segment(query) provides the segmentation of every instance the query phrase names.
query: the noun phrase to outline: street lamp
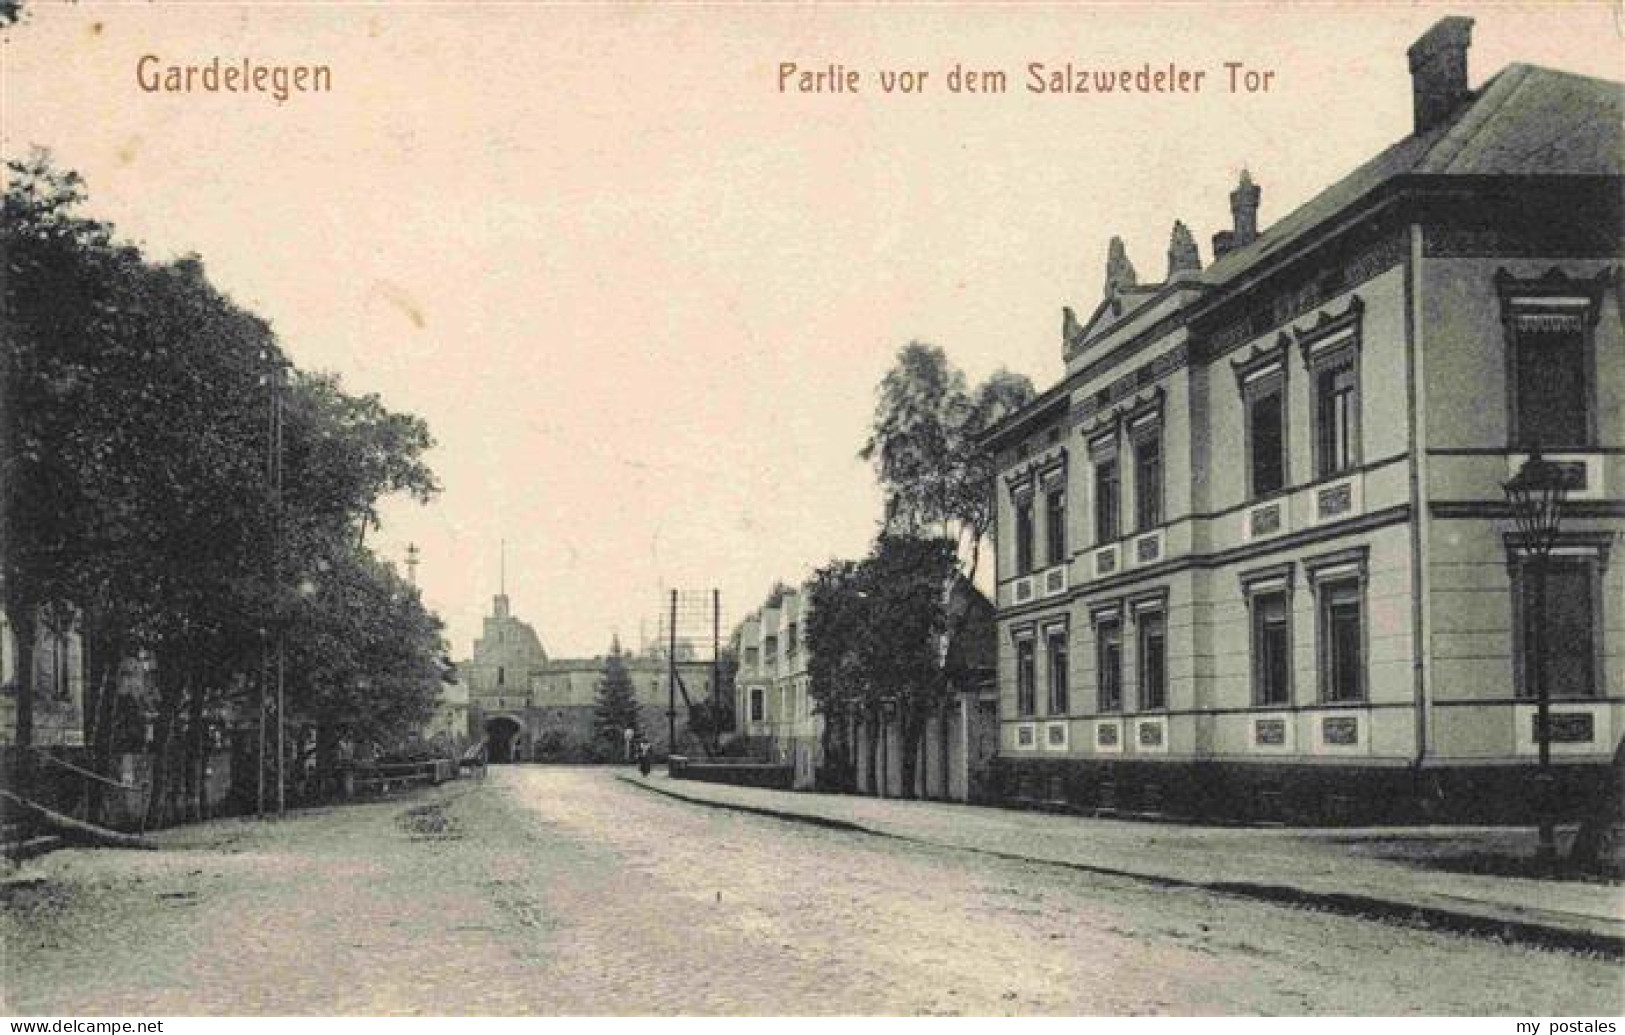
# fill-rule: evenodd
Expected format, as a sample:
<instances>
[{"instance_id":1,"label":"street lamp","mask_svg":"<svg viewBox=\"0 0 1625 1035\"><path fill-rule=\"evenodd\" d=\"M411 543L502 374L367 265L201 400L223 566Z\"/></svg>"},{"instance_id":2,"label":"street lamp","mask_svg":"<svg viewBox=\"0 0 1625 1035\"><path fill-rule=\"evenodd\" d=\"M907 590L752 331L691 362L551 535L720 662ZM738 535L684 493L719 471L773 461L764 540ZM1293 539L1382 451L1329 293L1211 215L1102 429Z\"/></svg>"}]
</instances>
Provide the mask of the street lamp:
<instances>
[{"instance_id":1,"label":"street lamp","mask_svg":"<svg viewBox=\"0 0 1625 1035\"><path fill-rule=\"evenodd\" d=\"M1502 484L1517 528L1522 554L1528 564L1528 604L1523 614L1535 616L1532 622L1525 620L1527 643L1525 681L1533 681L1537 698L1536 736L1538 755L1536 783L1539 836L1537 858L1543 865L1551 865L1556 858L1550 750L1550 692L1544 668L1545 596L1547 565L1560 530L1563 502L1569 490L1578 486L1572 466L1543 459L1537 445L1513 478Z\"/></svg>"}]
</instances>

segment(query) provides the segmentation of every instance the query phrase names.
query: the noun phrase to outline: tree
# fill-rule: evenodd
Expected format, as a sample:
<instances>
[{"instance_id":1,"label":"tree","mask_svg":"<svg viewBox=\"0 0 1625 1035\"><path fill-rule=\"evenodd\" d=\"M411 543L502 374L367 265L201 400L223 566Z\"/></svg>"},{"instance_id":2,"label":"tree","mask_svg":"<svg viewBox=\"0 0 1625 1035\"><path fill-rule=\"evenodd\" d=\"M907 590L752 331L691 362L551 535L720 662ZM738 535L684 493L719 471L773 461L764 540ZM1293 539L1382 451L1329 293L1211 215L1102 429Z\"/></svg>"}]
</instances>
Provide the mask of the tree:
<instances>
[{"instance_id":1,"label":"tree","mask_svg":"<svg viewBox=\"0 0 1625 1035\"><path fill-rule=\"evenodd\" d=\"M863 561L836 561L816 572L811 583L811 606L807 624L809 692L825 717L825 756L840 781L850 786L855 766L849 723L860 718L869 729L869 772L877 773L876 734L893 717L899 723L902 766L905 773L903 796L914 797L914 775L927 718L940 709L949 691L948 670L943 661L941 642L949 628L950 611L941 587L955 577L956 543L948 539L883 534Z\"/></svg>"},{"instance_id":2,"label":"tree","mask_svg":"<svg viewBox=\"0 0 1625 1035\"><path fill-rule=\"evenodd\" d=\"M868 562L873 629L864 642L868 684L879 696L883 714L893 711L898 719L903 798L914 798L914 781L928 717L940 709L949 691L944 642L950 634L949 600L957 569L956 544L952 539L881 536Z\"/></svg>"},{"instance_id":3,"label":"tree","mask_svg":"<svg viewBox=\"0 0 1625 1035\"><path fill-rule=\"evenodd\" d=\"M806 624L808 692L823 717L823 753L828 780L838 789L853 789L856 781L856 761L851 724L854 719L876 710L876 696L870 683L867 660L874 653L867 640L876 627L876 617L869 603L869 567L863 562L837 559L815 572L810 582Z\"/></svg>"},{"instance_id":4,"label":"tree","mask_svg":"<svg viewBox=\"0 0 1625 1035\"><path fill-rule=\"evenodd\" d=\"M605 662L605 673L599 684L595 705L594 720L595 738L610 757L620 757L624 751L624 730L633 729L635 738L641 735L640 710L623 652L616 637Z\"/></svg>"},{"instance_id":5,"label":"tree","mask_svg":"<svg viewBox=\"0 0 1625 1035\"><path fill-rule=\"evenodd\" d=\"M905 765L917 757L929 709L947 703L949 647L961 637L972 609L949 606L960 585L972 592L978 574L982 545L993 529L996 512L994 490L996 459L984 443L985 434L1003 418L1027 405L1035 395L1029 379L1001 368L973 390L939 347L913 341L898 351L897 363L880 382L873 426L859 456L874 463L884 498L882 533L875 554L876 564L920 563L938 579L935 614L943 617L928 656L921 657L910 644L906 654L926 669L905 685L920 688L901 712ZM908 540L952 545L947 566L940 565L940 547L901 547ZM912 589L917 587L904 568L894 571ZM912 793L912 779L906 779L906 793Z\"/></svg>"},{"instance_id":6,"label":"tree","mask_svg":"<svg viewBox=\"0 0 1625 1035\"><path fill-rule=\"evenodd\" d=\"M934 535L954 539L960 548L965 576L974 580L983 542L992 528L994 459L982 443L982 435L1001 419L1028 403L1035 396L1029 378L1000 369L971 392L962 372L953 367L942 348L913 341L899 350L896 364L881 381L871 434L858 455L874 464L884 497L883 533Z\"/></svg>"},{"instance_id":7,"label":"tree","mask_svg":"<svg viewBox=\"0 0 1625 1035\"><path fill-rule=\"evenodd\" d=\"M201 802L210 724L230 706L245 704L259 685L267 642L280 630L296 658L360 651L352 665L392 673L375 684L369 707L384 728L418 714L422 689L415 679L439 625L362 544L380 496L402 490L427 501L439 488L421 458L433 443L421 419L389 412L373 396L351 397L332 378L293 371L268 324L212 287L198 258L153 264L133 247L113 241L111 227L77 214L85 197L81 181L39 152L13 164L0 215L0 252L6 264L0 311L0 583L19 646L18 740L30 743L34 708L32 651L37 623L80 630L89 656L87 726L105 772L119 665L141 651L158 662L151 821L161 821L180 788ZM299 620L323 589L327 572L380 621L373 625ZM283 398L282 493L272 490L270 405L274 393ZM321 719L331 685L302 680L290 689L289 704ZM306 666L314 682L338 662ZM171 767L177 744L183 749L179 780ZM337 645L332 634L341 627L354 635Z\"/></svg>"}]
</instances>

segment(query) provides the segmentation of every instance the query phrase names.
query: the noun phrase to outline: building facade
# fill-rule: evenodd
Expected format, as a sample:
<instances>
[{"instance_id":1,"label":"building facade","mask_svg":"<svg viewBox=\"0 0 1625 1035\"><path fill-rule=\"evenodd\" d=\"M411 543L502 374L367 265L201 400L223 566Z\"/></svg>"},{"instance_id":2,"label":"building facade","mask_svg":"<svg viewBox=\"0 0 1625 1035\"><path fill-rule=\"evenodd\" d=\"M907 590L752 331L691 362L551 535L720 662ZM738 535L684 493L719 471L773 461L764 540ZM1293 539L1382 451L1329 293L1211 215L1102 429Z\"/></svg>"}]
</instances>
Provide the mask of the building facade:
<instances>
[{"instance_id":1,"label":"building facade","mask_svg":"<svg viewBox=\"0 0 1625 1035\"><path fill-rule=\"evenodd\" d=\"M821 761L823 716L815 710L809 691L805 629L811 599L805 586L785 591L745 618L739 630L739 666L735 679L735 718L737 730L763 751L770 760L792 766L795 788L813 788Z\"/></svg>"},{"instance_id":2,"label":"building facade","mask_svg":"<svg viewBox=\"0 0 1625 1035\"><path fill-rule=\"evenodd\" d=\"M84 696L85 666L83 641L76 622L54 625L42 617L36 624L32 656L32 743L38 747L79 746L84 744ZM0 610L0 744L16 744L19 651L16 634L4 612Z\"/></svg>"},{"instance_id":3,"label":"building facade","mask_svg":"<svg viewBox=\"0 0 1625 1035\"><path fill-rule=\"evenodd\" d=\"M598 690L605 673L606 658L558 659L549 657L534 627L513 614L506 593L493 597L492 613L484 618L483 635L475 640L471 657L456 667L467 687L467 724L470 741L484 741L491 761L623 761L624 744L619 752L595 741L594 720ZM681 692L672 693L669 659L657 650L623 655L640 708L639 729L657 755L696 749L688 735L688 712ZM707 662L679 660L676 667L690 700L697 704L710 699L713 667ZM670 748L667 712L675 696L677 748Z\"/></svg>"},{"instance_id":4,"label":"building facade","mask_svg":"<svg viewBox=\"0 0 1625 1035\"><path fill-rule=\"evenodd\" d=\"M1625 338L1621 324L1622 85L1524 65L1509 66L1474 92L1467 84L1471 21L1447 17L1409 49L1415 120L1410 134L1263 232L1258 225L1262 189L1243 172L1206 269L1184 224L1174 224L1164 280L1141 285L1119 241L1112 241L1103 300L1085 323L1063 312L1064 379L990 434L998 460L999 785L1003 797L1097 810L1356 823L1398 817L1527 819L1536 739L1531 629L1545 632L1544 678L1556 702L1551 735L1563 800L1575 802L1602 779L1625 721L1625 573L1610 557L1625 508ZM1529 566L1501 486L1538 447L1576 472L1542 614L1527 594Z\"/></svg>"}]
</instances>

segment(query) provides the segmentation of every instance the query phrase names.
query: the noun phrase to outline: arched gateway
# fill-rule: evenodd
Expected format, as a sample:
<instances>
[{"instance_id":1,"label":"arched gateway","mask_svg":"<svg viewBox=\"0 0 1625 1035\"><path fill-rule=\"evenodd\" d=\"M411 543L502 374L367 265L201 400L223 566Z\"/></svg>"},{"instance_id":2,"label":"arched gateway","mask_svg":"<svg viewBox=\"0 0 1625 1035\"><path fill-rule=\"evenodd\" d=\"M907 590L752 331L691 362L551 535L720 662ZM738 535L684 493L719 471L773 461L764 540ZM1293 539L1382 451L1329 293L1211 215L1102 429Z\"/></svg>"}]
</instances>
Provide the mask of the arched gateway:
<instances>
[{"instance_id":1,"label":"arched gateway","mask_svg":"<svg viewBox=\"0 0 1625 1035\"><path fill-rule=\"evenodd\" d=\"M511 716L494 716L485 722L485 735L489 762L497 764L513 763L523 760L522 726L520 722Z\"/></svg>"}]
</instances>

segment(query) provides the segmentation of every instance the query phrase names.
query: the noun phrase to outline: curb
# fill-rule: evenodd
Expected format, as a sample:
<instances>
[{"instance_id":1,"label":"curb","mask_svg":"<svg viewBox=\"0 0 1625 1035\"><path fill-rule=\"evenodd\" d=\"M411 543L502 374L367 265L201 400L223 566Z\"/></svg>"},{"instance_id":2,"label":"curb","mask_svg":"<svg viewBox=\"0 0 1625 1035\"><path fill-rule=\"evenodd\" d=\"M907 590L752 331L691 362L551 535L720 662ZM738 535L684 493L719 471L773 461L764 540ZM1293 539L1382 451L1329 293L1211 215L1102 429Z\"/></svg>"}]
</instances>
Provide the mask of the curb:
<instances>
[{"instance_id":1,"label":"curb","mask_svg":"<svg viewBox=\"0 0 1625 1035\"><path fill-rule=\"evenodd\" d=\"M690 795L620 775L619 780L653 794L695 805L762 816L783 821L1003 859L1135 881L1161 888L1187 889L1287 906L1313 909L1352 917L1564 951L1591 953L1614 959L1625 959L1625 937L1526 920L1512 919L1351 893L1315 892L1297 886L1241 881L1201 881L941 842L883 830L856 823L764 806L728 802Z\"/></svg>"}]
</instances>

